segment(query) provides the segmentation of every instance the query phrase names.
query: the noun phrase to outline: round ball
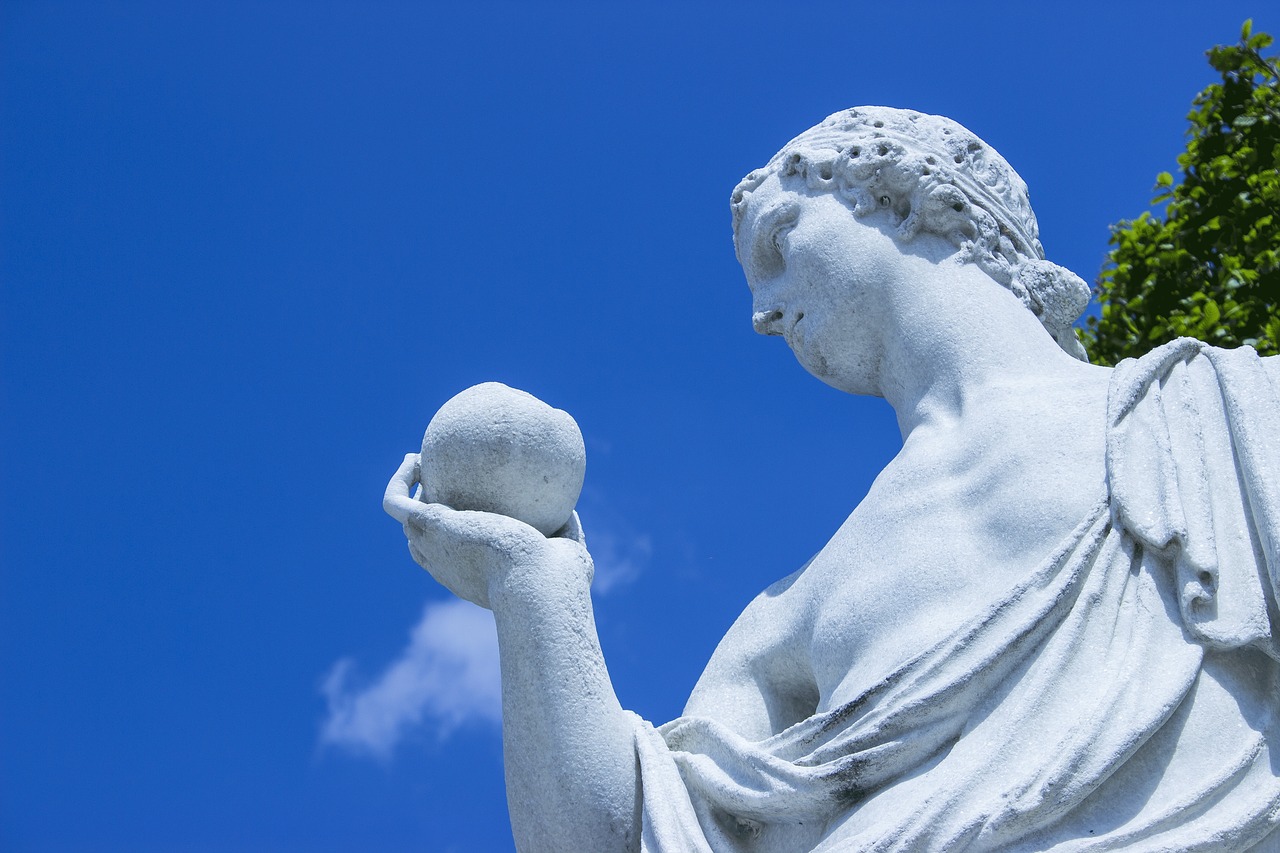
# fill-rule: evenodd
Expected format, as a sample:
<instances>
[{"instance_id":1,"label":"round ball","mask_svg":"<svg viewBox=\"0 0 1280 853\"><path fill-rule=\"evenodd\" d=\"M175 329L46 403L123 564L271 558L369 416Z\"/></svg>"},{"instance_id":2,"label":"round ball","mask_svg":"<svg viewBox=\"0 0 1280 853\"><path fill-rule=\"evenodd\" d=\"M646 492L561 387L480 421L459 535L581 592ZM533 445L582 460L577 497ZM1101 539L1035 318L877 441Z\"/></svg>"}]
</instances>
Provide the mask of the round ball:
<instances>
[{"instance_id":1,"label":"round ball","mask_svg":"<svg viewBox=\"0 0 1280 853\"><path fill-rule=\"evenodd\" d=\"M422 500L461 510L478 510L502 514L523 521L548 537L561 529L570 518L582 487L585 474L585 448L580 430L572 417L527 393L494 381L467 388L444 404L430 422L423 439L420 470Z\"/></svg>"}]
</instances>

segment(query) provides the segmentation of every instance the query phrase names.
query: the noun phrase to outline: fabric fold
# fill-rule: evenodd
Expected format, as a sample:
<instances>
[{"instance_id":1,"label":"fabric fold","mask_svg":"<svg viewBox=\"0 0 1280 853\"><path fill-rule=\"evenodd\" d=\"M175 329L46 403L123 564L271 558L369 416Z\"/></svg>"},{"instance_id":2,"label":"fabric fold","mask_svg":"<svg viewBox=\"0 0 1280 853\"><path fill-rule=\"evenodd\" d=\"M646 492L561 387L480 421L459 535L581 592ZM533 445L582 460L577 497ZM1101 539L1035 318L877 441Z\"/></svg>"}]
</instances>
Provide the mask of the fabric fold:
<instances>
[{"instance_id":1,"label":"fabric fold","mask_svg":"<svg viewBox=\"0 0 1280 853\"><path fill-rule=\"evenodd\" d=\"M781 851L975 851L1159 849L1172 837L1216 839L1220 850L1249 849L1280 823L1280 787L1271 754L1277 742L1276 609L1280 520L1280 404L1274 378L1280 371L1249 350L1224 351L1184 338L1116 368L1110 385L1106 442L1107 492L1052 554L982 614L907 661L854 699L755 743L711 719L682 717L656 729L636 717L636 745L643 789L644 849L650 853ZM1203 717L1233 712L1240 731L1180 792L1169 787L1188 772L1173 755ZM1267 672L1270 693L1256 697L1237 672Z\"/></svg>"}]
</instances>

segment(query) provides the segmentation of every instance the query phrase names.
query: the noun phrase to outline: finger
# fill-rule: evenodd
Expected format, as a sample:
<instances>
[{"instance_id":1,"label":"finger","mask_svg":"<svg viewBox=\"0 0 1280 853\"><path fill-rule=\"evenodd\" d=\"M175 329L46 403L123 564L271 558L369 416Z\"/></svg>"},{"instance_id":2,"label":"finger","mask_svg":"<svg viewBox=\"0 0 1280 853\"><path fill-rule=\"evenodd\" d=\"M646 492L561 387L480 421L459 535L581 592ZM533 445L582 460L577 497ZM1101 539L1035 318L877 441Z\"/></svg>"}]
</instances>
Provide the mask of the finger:
<instances>
[{"instance_id":1,"label":"finger","mask_svg":"<svg viewBox=\"0 0 1280 853\"><path fill-rule=\"evenodd\" d=\"M409 453L405 458L389 482L384 493L383 506L384 510L402 523L406 521L415 501L410 495L410 491L419 478L419 454Z\"/></svg>"},{"instance_id":2,"label":"finger","mask_svg":"<svg viewBox=\"0 0 1280 853\"><path fill-rule=\"evenodd\" d=\"M579 515L576 510L571 513L570 518L556 535L559 538L565 538L580 544L586 547L586 538L581 523Z\"/></svg>"},{"instance_id":3,"label":"finger","mask_svg":"<svg viewBox=\"0 0 1280 853\"><path fill-rule=\"evenodd\" d=\"M424 503L407 499L407 503L403 505L408 512L406 523L419 532L424 540L434 540L446 545L512 545L514 539L531 538L543 539L542 535L524 523L500 514L478 511L457 510L440 503Z\"/></svg>"},{"instance_id":4,"label":"finger","mask_svg":"<svg viewBox=\"0 0 1280 853\"><path fill-rule=\"evenodd\" d=\"M428 571L435 579L460 597L487 608L489 583L509 564L513 554L531 552L548 541L538 531L524 523L498 514L475 511L459 511L440 504L425 504L418 502L403 524L413 559Z\"/></svg>"},{"instance_id":5,"label":"finger","mask_svg":"<svg viewBox=\"0 0 1280 853\"><path fill-rule=\"evenodd\" d=\"M411 523L416 515L418 508L426 506L419 501L406 495L391 494L384 495L383 505L384 511L401 523Z\"/></svg>"}]
</instances>

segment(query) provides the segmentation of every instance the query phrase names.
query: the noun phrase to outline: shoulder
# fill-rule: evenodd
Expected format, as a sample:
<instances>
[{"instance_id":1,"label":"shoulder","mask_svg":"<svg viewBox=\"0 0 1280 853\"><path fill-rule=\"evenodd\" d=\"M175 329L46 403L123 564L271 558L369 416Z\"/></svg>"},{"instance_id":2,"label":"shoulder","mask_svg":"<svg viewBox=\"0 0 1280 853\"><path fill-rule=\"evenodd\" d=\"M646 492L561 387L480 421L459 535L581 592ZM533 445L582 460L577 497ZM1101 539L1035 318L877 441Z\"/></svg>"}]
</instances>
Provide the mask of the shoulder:
<instances>
[{"instance_id":1,"label":"shoulder","mask_svg":"<svg viewBox=\"0 0 1280 853\"><path fill-rule=\"evenodd\" d=\"M809 656L809 638L812 632L814 603L797 584L806 566L773 584L750 603L720 642L686 704L685 715L712 718L750 739L763 739L810 715L818 701Z\"/></svg>"}]
</instances>

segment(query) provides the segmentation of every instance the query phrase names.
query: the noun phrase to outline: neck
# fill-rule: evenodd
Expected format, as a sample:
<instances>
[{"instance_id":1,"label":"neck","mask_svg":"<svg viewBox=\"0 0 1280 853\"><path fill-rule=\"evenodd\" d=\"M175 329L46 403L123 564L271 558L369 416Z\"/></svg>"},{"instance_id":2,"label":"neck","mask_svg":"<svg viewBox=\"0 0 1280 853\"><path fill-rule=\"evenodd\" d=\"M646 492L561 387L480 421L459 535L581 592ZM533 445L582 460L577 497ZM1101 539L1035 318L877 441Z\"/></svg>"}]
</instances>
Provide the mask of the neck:
<instances>
[{"instance_id":1,"label":"neck","mask_svg":"<svg viewBox=\"0 0 1280 853\"><path fill-rule=\"evenodd\" d=\"M922 270L924 280L897 291L893 327L886 330L879 389L895 410L903 440L919 427L950 428L963 421L978 406L1000 405L1010 396L1042 392L1049 386L1096 369L1063 352L1036 319L1014 295L971 264L935 266Z\"/></svg>"}]
</instances>

